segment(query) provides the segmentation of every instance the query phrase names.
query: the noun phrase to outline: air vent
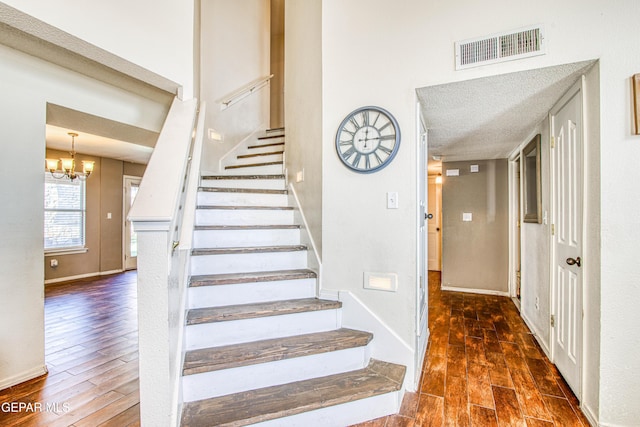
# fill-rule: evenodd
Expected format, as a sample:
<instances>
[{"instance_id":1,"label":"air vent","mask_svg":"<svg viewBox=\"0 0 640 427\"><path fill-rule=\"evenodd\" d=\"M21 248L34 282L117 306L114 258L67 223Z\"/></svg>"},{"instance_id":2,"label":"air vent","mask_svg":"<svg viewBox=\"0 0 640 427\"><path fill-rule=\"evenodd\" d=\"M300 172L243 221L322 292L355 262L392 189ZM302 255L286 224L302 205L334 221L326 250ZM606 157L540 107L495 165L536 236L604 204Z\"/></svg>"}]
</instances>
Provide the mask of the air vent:
<instances>
[{"instance_id":1,"label":"air vent","mask_svg":"<svg viewBox=\"0 0 640 427\"><path fill-rule=\"evenodd\" d=\"M464 69L479 66L545 54L545 49L543 29L541 25L531 26L517 30L484 37L465 40L455 43L456 57L456 70Z\"/></svg>"}]
</instances>

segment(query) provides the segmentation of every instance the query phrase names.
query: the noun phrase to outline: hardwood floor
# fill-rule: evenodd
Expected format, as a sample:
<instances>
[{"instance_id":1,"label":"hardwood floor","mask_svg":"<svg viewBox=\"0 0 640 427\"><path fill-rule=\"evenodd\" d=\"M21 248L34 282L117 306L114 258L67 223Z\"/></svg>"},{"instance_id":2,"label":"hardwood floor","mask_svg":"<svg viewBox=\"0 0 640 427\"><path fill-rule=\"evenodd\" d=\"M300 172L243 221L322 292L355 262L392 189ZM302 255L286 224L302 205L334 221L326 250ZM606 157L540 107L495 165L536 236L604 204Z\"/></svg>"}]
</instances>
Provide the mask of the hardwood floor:
<instances>
[{"instance_id":1,"label":"hardwood floor","mask_svg":"<svg viewBox=\"0 0 640 427\"><path fill-rule=\"evenodd\" d=\"M431 335L419 393L406 393L400 414L366 422L358 427L477 426L589 426L579 409L577 400L557 371L540 349L509 298L439 291L439 273L429 272L429 323ZM47 287L45 304L46 356L49 375L0 391L0 404L11 402L52 405L52 411L23 410L18 412L0 411L0 426L139 426L136 272L127 273L95 279L82 280Z\"/></svg>"},{"instance_id":2,"label":"hardwood floor","mask_svg":"<svg viewBox=\"0 0 640 427\"><path fill-rule=\"evenodd\" d=\"M139 426L138 358L137 329L136 271L116 275L75 281L56 285L50 285L45 288L45 349L48 374L22 384L0 391L0 404L21 402L29 406L17 411L0 410L0 426L74 426L81 427L112 426Z\"/></svg>"},{"instance_id":3,"label":"hardwood floor","mask_svg":"<svg viewBox=\"0 0 640 427\"><path fill-rule=\"evenodd\" d=\"M400 414L382 418L357 425L359 427L494 426L527 426L531 427L556 426L590 426L580 409L578 401L556 369L545 356L509 298L440 291L440 273L429 271L429 326L431 334L422 374L421 386L418 392L405 394Z\"/></svg>"}]
</instances>

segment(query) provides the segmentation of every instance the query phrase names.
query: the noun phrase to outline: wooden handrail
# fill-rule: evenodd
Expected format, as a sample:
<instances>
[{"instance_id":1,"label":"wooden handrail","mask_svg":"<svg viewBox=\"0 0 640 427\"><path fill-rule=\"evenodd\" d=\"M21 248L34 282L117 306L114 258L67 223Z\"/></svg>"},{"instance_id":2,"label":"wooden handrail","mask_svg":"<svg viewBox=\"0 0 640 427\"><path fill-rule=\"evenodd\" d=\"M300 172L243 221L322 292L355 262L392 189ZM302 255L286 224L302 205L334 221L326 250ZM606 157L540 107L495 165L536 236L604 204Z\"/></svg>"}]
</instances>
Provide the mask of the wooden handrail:
<instances>
[{"instance_id":1,"label":"wooden handrail","mask_svg":"<svg viewBox=\"0 0 640 427\"><path fill-rule=\"evenodd\" d=\"M271 75L259 78L251 82L232 93L221 101L221 110L225 110L234 104L249 96L258 90L267 85L274 76L272 73Z\"/></svg>"}]
</instances>

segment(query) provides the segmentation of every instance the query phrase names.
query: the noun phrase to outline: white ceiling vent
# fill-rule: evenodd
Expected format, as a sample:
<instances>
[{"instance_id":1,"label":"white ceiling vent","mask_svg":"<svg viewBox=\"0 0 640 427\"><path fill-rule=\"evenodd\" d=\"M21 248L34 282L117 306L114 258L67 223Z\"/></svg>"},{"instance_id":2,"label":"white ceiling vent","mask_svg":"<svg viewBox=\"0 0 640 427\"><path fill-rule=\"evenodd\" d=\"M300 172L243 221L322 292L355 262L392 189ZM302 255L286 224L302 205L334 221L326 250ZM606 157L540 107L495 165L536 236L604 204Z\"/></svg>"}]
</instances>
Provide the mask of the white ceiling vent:
<instances>
[{"instance_id":1,"label":"white ceiling vent","mask_svg":"<svg viewBox=\"0 0 640 427\"><path fill-rule=\"evenodd\" d=\"M468 68L545 54L545 47L543 29L541 25L533 26L512 31L461 41L455 43L456 57L456 70Z\"/></svg>"}]
</instances>

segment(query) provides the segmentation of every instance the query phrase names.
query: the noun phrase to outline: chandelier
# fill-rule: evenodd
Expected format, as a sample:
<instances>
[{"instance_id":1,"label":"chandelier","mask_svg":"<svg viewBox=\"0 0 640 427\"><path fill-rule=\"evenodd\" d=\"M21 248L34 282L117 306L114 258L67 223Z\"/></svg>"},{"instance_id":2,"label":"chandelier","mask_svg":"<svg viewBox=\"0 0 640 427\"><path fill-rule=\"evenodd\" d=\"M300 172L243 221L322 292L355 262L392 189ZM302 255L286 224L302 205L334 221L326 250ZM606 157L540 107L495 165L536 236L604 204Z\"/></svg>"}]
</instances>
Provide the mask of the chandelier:
<instances>
[{"instance_id":1,"label":"chandelier","mask_svg":"<svg viewBox=\"0 0 640 427\"><path fill-rule=\"evenodd\" d=\"M67 177L66 178L72 181L77 178L81 180L86 180L94 170L94 161L89 161L83 160L82 163L83 170L80 172L75 170L75 154L76 156L75 147L75 138L79 135L74 132L68 132L68 134L72 139L71 145L70 158L50 159L46 159L47 170L50 172L53 177L59 179ZM60 170L58 170L58 162L60 161L62 166Z\"/></svg>"}]
</instances>

